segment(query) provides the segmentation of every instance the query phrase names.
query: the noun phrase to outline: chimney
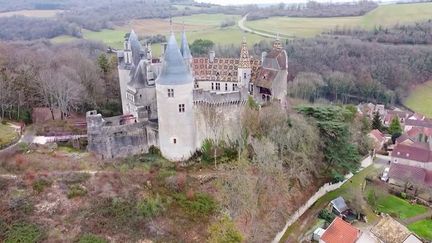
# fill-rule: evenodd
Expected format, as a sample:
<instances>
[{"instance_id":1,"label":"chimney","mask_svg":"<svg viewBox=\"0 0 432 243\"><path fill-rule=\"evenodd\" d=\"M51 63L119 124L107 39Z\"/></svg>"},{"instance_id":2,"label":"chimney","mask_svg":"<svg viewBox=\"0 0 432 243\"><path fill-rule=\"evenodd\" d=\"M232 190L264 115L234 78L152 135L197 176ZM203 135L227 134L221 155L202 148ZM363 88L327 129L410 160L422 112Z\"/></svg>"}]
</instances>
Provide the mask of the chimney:
<instances>
[{"instance_id":1,"label":"chimney","mask_svg":"<svg viewBox=\"0 0 432 243\"><path fill-rule=\"evenodd\" d=\"M261 59L261 63L263 63L265 58L266 58L267 54L267 52L262 52Z\"/></svg>"},{"instance_id":2,"label":"chimney","mask_svg":"<svg viewBox=\"0 0 432 243\"><path fill-rule=\"evenodd\" d=\"M212 64L214 62L215 56L215 51L210 51L209 54L209 60Z\"/></svg>"}]
</instances>

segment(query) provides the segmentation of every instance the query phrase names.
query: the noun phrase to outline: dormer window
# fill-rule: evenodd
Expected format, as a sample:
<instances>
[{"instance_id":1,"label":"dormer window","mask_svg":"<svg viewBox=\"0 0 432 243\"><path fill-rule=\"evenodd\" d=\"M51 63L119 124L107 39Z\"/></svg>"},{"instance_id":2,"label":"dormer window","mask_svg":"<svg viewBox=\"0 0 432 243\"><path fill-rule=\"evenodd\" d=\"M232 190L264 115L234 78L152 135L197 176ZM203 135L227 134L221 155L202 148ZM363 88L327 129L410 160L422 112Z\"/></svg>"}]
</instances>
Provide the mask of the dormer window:
<instances>
[{"instance_id":1,"label":"dormer window","mask_svg":"<svg viewBox=\"0 0 432 243\"><path fill-rule=\"evenodd\" d=\"M174 97L174 89L168 89L168 97L172 97L170 98Z\"/></svg>"}]
</instances>

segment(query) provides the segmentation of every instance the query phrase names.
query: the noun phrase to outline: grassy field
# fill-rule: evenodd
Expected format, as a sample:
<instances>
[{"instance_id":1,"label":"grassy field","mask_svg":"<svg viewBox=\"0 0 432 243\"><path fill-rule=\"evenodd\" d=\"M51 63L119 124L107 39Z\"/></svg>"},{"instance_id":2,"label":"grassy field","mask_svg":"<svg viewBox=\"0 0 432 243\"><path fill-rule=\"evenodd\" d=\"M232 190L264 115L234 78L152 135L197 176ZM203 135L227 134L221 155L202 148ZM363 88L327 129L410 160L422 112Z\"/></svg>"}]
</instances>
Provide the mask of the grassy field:
<instances>
[{"instance_id":1,"label":"grassy field","mask_svg":"<svg viewBox=\"0 0 432 243\"><path fill-rule=\"evenodd\" d=\"M413 90L408 98L404 101L404 105L415 111L425 115L430 118L432 118L432 81L430 81L426 83L418 86Z\"/></svg>"},{"instance_id":2,"label":"grassy field","mask_svg":"<svg viewBox=\"0 0 432 243\"><path fill-rule=\"evenodd\" d=\"M417 3L415 4L399 4L383 5L363 16L353 17L312 18L301 18L279 17L274 17L267 19L246 22L247 27L264 32L271 33L279 33L286 36L293 37L312 37L323 32L328 31L337 27L359 27L367 29L373 29L376 25L391 26L396 24L409 23L430 19L432 18L432 3Z\"/></svg>"},{"instance_id":3,"label":"grassy field","mask_svg":"<svg viewBox=\"0 0 432 243\"><path fill-rule=\"evenodd\" d=\"M11 127L7 125L0 124L0 148L11 143L12 142L18 137L18 133Z\"/></svg>"},{"instance_id":4,"label":"grassy field","mask_svg":"<svg viewBox=\"0 0 432 243\"><path fill-rule=\"evenodd\" d=\"M432 240L432 220L428 219L430 220L422 220L408 225L409 230L415 233L421 237L426 239L428 240Z\"/></svg>"},{"instance_id":5,"label":"grassy field","mask_svg":"<svg viewBox=\"0 0 432 243\"><path fill-rule=\"evenodd\" d=\"M378 199L377 204L377 210L391 215L398 215L400 219L405 219L413 217L427 212L427 208L421 205L411 204L405 200L397 197L393 195L388 195L390 196L383 197Z\"/></svg>"},{"instance_id":6,"label":"grassy field","mask_svg":"<svg viewBox=\"0 0 432 243\"><path fill-rule=\"evenodd\" d=\"M180 41L180 34L184 27L187 32L187 36L190 43L197 39L207 39L211 40L217 44L227 44L240 45L243 37L247 37L246 38L250 47L264 38L254 34L244 32L235 26L220 28L221 22L226 19L233 19L237 22L241 17L237 15L211 14L200 14L198 15L179 17L173 18L173 24L172 28L176 35L177 40ZM107 45L118 49L123 47L124 35L132 29L140 36L144 36L160 34L168 35L171 30L171 27L168 20L160 19L144 19L142 20L134 20L123 26L118 26L111 30L104 30L96 32L87 30L83 30L83 38L85 39L103 42ZM63 35L52 39L52 43L63 43L78 39L70 36ZM152 44L153 56L159 56L161 52L161 44Z\"/></svg>"},{"instance_id":7,"label":"grassy field","mask_svg":"<svg viewBox=\"0 0 432 243\"><path fill-rule=\"evenodd\" d=\"M54 17L59 13L63 12L63 10L20 10L22 11L18 11L4 12L0 13L0 17L9 17L17 15L19 16L34 17L49 18Z\"/></svg>"},{"instance_id":8,"label":"grassy field","mask_svg":"<svg viewBox=\"0 0 432 243\"><path fill-rule=\"evenodd\" d=\"M197 25L220 26L220 25L224 20L228 20L232 19L236 21L240 20L241 16L237 15L214 14L213 14L195 14L197 15L187 16L177 17L173 18L173 22L176 23L181 23Z\"/></svg>"}]
</instances>

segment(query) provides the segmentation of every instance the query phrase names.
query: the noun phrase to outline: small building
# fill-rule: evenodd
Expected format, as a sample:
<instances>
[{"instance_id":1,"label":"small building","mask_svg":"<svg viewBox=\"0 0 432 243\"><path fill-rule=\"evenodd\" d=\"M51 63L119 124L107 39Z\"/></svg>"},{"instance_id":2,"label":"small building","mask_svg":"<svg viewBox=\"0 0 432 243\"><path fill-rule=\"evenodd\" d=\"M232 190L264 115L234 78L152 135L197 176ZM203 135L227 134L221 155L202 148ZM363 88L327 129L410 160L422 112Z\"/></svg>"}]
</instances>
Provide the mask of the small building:
<instances>
[{"instance_id":1,"label":"small building","mask_svg":"<svg viewBox=\"0 0 432 243\"><path fill-rule=\"evenodd\" d=\"M336 217L330 225L325 231L321 237L319 241L321 243L355 243L359 238L361 234L360 230L356 228L347 222L345 222L342 218L338 217Z\"/></svg>"},{"instance_id":2,"label":"small building","mask_svg":"<svg viewBox=\"0 0 432 243\"><path fill-rule=\"evenodd\" d=\"M345 201L342 197L338 197L330 202L330 204L332 207L332 212L338 216L341 216L345 214L349 209Z\"/></svg>"},{"instance_id":3,"label":"small building","mask_svg":"<svg viewBox=\"0 0 432 243\"><path fill-rule=\"evenodd\" d=\"M378 151L382 149L384 145L385 141L386 143L386 138L384 134L379 131L378 129L373 129L368 135L368 137L372 139L375 151Z\"/></svg>"},{"instance_id":4,"label":"small building","mask_svg":"<svg viewBox=\"0 0 432 243\"><path fill-rule=\"evenodd\" d=\"M371 229L371 233L376 237L383 243L423 243L414 235L403 225L391 217L386 215Z\"/></svg>"}]
</instances>

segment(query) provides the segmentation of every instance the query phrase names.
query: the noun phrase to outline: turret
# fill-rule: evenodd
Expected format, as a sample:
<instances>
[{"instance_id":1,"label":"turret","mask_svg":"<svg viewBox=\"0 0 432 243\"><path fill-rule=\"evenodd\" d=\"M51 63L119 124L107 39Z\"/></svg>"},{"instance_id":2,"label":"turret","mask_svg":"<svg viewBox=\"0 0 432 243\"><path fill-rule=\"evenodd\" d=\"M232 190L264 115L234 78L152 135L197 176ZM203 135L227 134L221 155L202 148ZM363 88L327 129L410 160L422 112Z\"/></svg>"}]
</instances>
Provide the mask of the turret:
<instances>
[{"instance_id":1,"label":"turret","mask_svg":"<svg viewBox=\"0 0 432 243\"><path fill-rule=\"evenodd\" d=\"M128 38L125 39L124 44L124 60L126 65L128 65L132 64L132 52L130 43L129 38L130 34L128 37Z\"/></svg>"},{"instance_id":2,"label":"turret","mask_svg":"<svg viewBox=\"0 0 432 243\"><path fill-rule=\"evenodd\" d=\"M193 57L192 57L191 53L187 39L185 31L183 31L182 35L181 48L180 50L182 55L185 60L185 61L189 66L190 64L191 66Z\"/></svg>"},{"instance_id":3,"label":"turret","mask_svg":"<svg viewBox=\"0 0 432 243\"><path fill-rule=\"evenodd\" d=\"M193 92L194 86L192 73L181 52L177 44L174 34L172 33L168 42L162 64L162 69L160 74L156 80L156 89L159 131L159 137L160 149L163 156L170 160L177 161L188 159L197 150L195 139L195 128L193 106Z\"/></svg>"},{"instance_id":4,"label":"turret","mask_svg":"<svg viewBox=\"0 0 432 243\"><path fill-rule=\"evenodd\" d=\"M240 57L238 69L238 79L239 87L246 87L248 90L249 88L251 76L251 61L247 45L246 40L247 39L243 38L240 55Z\"/></svg>"}]
</instances>

